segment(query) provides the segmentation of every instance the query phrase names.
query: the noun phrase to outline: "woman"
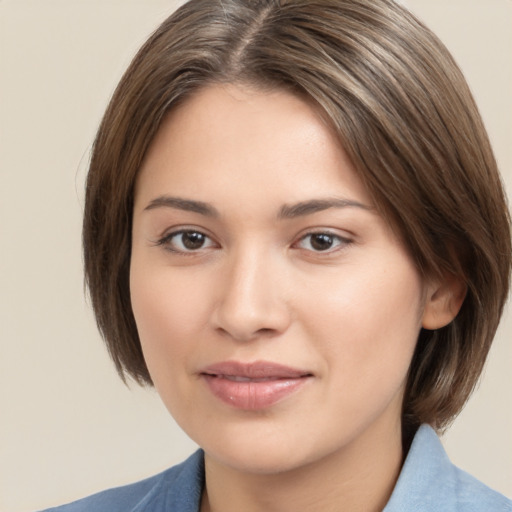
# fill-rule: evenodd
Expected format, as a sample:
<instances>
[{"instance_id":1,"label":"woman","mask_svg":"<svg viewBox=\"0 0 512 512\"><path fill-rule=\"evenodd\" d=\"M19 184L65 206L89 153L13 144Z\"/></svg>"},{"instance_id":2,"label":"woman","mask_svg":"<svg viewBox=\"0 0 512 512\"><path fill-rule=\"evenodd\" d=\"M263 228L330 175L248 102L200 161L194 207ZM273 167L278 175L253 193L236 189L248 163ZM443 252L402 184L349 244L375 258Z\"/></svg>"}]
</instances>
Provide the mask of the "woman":
<instances>
[{"instance_id":1,"label":"woman","mask_svg":"<svg viewBox=\"0 0 512 512\"><path fill-rule=\"evenodd\" d=\"M88 178L84 230L86 277L99 326L121 376L155 386L171 414L202 449L183 464L142 482L90 497L58 510L152 511L351 510L512 510L512 503L449 464L435 433L447 427L467 400L481 372L507 296L511 254L509 220L498 172L482 122L462 75L441 42L408 12L390 0L279 1L275 0L191 0L164 22L138 53L116 91L97 135Z\"/></svg>"}]
</instances>

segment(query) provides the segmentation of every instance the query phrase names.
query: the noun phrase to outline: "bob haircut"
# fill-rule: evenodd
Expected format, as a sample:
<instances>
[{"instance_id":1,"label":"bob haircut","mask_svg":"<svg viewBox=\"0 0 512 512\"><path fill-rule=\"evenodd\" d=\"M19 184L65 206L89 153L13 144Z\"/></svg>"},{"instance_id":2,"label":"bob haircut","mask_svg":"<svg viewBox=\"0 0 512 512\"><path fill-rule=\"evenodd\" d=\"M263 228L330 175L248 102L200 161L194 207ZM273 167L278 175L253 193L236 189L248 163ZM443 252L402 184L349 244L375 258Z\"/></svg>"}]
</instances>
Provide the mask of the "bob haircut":
<instances>
[{"instance_id":1,"label":"bob haircut","mask_svg":"<svg viewBox=\"0 0 512 512\"><path fill-rule=\"evenodd\" d=\"M122 380L129 376L142 385L152 383L144 360L131 307L129 281L133 200L137 175L148 148L167 113L199 90L212 84L237 84L262 90L285 89L313 103L339 139L380 212L400 236L424 279L456 278L466 284L467 293L459 314L451 324L436 331L421 330L412 361L405 390L402 421L408 433L424 422L441 431L459 413L478 381L508 294L511 250L509 216L498 170L482 120L464 78L447 49L428 28L393 0L191 0L169 17L139 50L113 95L95 139L87 181L83 238L86 280L97 322Z\"/></svg>"}]
</instances>

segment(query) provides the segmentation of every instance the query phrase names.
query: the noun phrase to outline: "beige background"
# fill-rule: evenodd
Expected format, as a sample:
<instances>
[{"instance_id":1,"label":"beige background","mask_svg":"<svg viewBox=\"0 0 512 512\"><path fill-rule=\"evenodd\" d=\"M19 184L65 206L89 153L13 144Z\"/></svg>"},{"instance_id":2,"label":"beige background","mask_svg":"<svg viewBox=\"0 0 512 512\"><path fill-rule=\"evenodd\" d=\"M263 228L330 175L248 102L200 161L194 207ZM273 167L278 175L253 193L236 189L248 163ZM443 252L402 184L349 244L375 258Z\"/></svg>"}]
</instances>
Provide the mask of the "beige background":
<instances>
[{"instance_id":1,"label":"beige background","mask_svg":"<svg viewBox=\"0 0 512 512\"><path fill-rule=\"evenodd\" d=\"M81 269L80 232L84 180L90 146L103 109L122 71L150 31L171 12L177 2L158 0L0 0L0 389L0 512L23 512L62 503L99 490L151 475L183 459L195 447L176 427L153 392L125 388L117 378L103 348L83 294ZM512 0L407 0L407 4L437 32L453 52L468 77L487 124L510 195L512 188ZM453 460L489 485L512 497L512 320L504 318L480 388L443 441Z\"/></svg>"}]
</instances>

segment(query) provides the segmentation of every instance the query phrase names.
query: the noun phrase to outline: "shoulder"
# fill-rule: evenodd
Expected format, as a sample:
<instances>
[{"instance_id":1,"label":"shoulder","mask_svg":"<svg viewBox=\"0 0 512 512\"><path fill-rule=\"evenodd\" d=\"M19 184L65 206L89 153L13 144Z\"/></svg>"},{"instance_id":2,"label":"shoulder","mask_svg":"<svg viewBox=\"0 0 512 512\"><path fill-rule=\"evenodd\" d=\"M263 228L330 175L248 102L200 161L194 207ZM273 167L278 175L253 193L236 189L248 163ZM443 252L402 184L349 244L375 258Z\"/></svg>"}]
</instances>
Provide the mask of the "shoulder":
<instances>
[{"instance_id":1,"label":"shoulder","mask_svg":"<svg viewBox=\"0 0 512 512\"><path fill-rule=\"evenodd\" d=\"M65 505L45 510L44 512L157 512L167 510L174 510L181 512L197 512L200 502L204 479L204 460L203 451L199 450L184 462L161 473L133 484L107 490Z\"/></svg>"},{"instance_id":2,"label":"shoulder","mask_svg":"<svg viewBox=\"0 0 512 512\"><path fill-rule=\"evenodd\" d=\"M453 465L449 459L435 431L427 425L423 425L417 432L406 459L394 490L384 512L404 512L412 510L419 512L512 512L512 501L486 486L475 478Z\"/></svg>"},{"instance_id":3,"label":"shoulder","mask_svg":"<svg viewBox=\"0 0 512 512\"><path fill-rule=\"evenodd\" d=\"M459 506L458 510L470 512L486 512L491 510L498 512L512 512L512 501L501 494L491 489L475 478L459 468L453 466L453 482L454 492L457 497L457 502Z\"/></svg>"}]
</instances>

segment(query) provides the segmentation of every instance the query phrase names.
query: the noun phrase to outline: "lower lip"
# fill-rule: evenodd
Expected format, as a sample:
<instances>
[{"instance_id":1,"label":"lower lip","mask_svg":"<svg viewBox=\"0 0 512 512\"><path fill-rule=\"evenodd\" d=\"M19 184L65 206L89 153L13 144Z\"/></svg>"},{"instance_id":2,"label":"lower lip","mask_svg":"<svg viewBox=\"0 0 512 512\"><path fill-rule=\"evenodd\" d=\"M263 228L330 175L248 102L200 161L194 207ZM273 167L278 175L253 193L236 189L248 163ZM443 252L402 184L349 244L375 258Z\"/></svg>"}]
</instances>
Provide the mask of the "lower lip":
<instances>
[{"instance_id":1,"label":"lower lip","mask_svg":"<svg viewBox=\"0 0 512 512\"><path fill-rule=\"evenodd\" d=\"M287 378L264 381L251 381L243 382L235 381L220 377L203 374L204 379L212 393L223 402L235 408L247 410L255 410L267 408L277 403L299 390L309 379L309 377L291 378Z\"/></svg>"}]
</instances>

